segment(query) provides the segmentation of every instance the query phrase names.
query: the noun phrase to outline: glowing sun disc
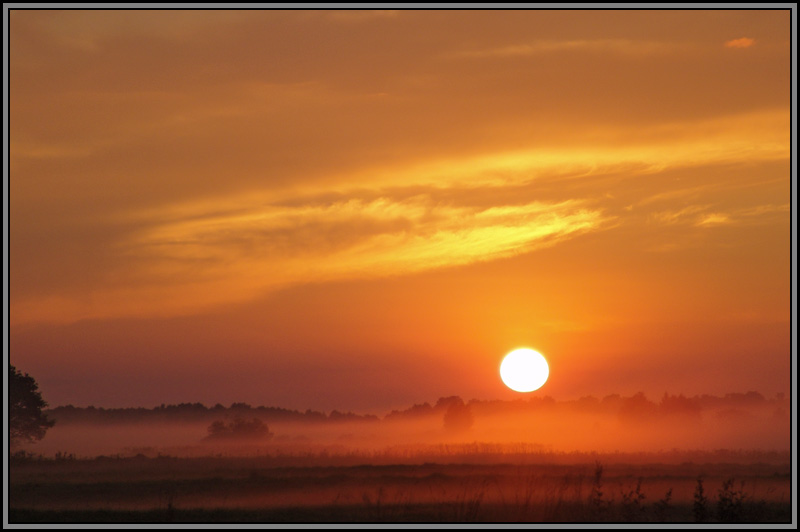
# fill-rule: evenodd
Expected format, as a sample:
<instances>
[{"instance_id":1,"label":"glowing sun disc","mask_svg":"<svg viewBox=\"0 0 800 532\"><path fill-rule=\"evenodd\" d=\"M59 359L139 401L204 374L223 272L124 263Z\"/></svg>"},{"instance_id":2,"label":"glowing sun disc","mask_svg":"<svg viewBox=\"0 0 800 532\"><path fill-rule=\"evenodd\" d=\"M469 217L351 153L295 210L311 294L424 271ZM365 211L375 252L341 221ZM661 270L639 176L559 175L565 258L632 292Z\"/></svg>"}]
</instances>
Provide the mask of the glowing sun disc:
<instances>
[{"instance_id":1,"label":"glowing sun disc","mask_svg":"<svg viewBox=\"0 0 800 532\"><path fill-rule=\"evenodd\" d=\"M526 348L521 348L512 351L506 355L501 364L500 369L501 378L508 387L518 392L530 392L539 389L547 380L549 376L549 367L545 358L537 351Z\"/></svg>"}]
</instances>

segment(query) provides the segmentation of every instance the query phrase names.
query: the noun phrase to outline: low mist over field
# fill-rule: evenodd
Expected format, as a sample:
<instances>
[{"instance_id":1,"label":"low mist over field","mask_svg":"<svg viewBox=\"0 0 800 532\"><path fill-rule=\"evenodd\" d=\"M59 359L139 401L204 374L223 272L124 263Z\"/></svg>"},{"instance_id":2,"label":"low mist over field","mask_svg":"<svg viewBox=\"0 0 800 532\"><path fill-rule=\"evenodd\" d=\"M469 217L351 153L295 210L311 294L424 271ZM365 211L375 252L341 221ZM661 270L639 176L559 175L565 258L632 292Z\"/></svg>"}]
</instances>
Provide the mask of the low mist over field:
<instances>
[{"instance_id":1,"label":"low mist over field","mask_svg":"<svg viewBox=\"0 0 800 532\"><path fill-rule=\"evenodd\" d=\"M453 395L379 416L337 412L297 411L238 403L208 407L198 403L131 409L57 407L47 413L58 422L41 442L12 456L11 513L15 522L304 522L789 522L791 478L788 400L752 392L717 397L665 396L654 402L642 394L560 401L545 396L516 401L465 401Z\"/></svg>"},{"instance_id":2,"label":"low mist over field","mask_svg":"<svg viewBox=\"0 0 800 532\"><path fill-rule=\"evenodd\" d=\"M558 401L547 396L515 401L463 401L459 396L449 397L376 416L337 412L301 411L236 403L227 407L185 403L152 408L105 409L64 406L50 409L47 414L57 422L42 441L26 448L30 451L50 456L60 452L78 456L156 454L186 455L237 454L264 454L328 448L332 452L368 451L478 442L512 448L515 443L538 452L659 452L677 450L743 450L788 451L790 447L789 401L783 397L767 398L756 392L713 396L684 397L666 394L658 400L639 394L628 396L587 397L574 401ZM214 423L232 424L235 420L246 421L258 420L266 430L261 434L246 434L212 437L210 430Z\"/></svg>"}]
</instances>

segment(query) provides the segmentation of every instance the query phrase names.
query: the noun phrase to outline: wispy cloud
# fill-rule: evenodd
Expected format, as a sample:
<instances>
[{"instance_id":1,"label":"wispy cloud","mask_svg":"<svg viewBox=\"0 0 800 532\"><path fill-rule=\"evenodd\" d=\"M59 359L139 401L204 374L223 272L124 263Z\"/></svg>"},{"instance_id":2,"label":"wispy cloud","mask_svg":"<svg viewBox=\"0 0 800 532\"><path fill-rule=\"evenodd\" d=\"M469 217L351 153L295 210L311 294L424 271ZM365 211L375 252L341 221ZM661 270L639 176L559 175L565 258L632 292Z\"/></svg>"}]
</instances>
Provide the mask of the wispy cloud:
<instances>
[{"instance_id":1,"label":"wispy cloud","mask_svg":"<svg viewBox=\"0 0 800 532\"><path fill-rule=\"evenodd\" d=\"M757 217L779 213L785 213L790 211L790 204L786 203L781 205L767 204L739 210L738 215L746 217Z\"/></svg>"},{"instance_id":2,"label":"wispy cloud","mask_svg":"<svg viewBox=\"0 0 800 532\"><path fill-rule=\"evenodd\" d=\"M654 212L650 216L651 221L657 224L664 225L670 225L682 223L692 223L691 220L696 220L702 212L710 207L707 205L693 205L677 210L670 210Z\"/></svg>"},{"instance_id":3,"label":"wispy cloud","mask_svg":"<svg viewBox=\"0 0 800 532\"><path fill-rule=\"evenodd\" d=\"M641 141L544 147L410 161L404 164L369 165L287 185L250 186L208 196L113 212L110 225L128 228L104 249L112 266L81 296L50 293L47 300L15 300L13 321L132 315L193 313L225 303L242 302L273 290L300 283L400 275L497 259L527 252L600 228L609 229L623 219L604 215L603 204L615 201L604 194L623 176L644 181L664 169L692 168L715 164L788 160L788 138L779 126L788 120L785 113L775 111L698 123L690 136L676 136L669 131L643 132ZM749 214L714 205L707 198L694 206L659 210L649 220L656 225L679 224L706 228L721 224L725 215L729 224L754 222L774 208L766 206ZM515 197L524 187L527 198ZM481 200L490 191L492 201Z\"/></svg>"},{"instance_id":4,"label":"wispy cloud","mask_svg":"<svg viewBox=\"0 0 800 532\"><path fill-rule=\"evenodd\" d=\"M181 268L190 263L197 265L212 264L208 271L216 273L217 269L272 272L262 284L298 282L352 277L394 275L494 259L524 252L598 227L603 220L601 213L574 201L551 204L542 203L484 208L436 204L424 196L403 201L381 198L371 201L352 200L320 205L262 207L196 218L192 217L153 227L126 244L136 256L150 256L158 264L173 263Z\"/></svg>"},{"instance_id":5,"label":"wispy cloud","mask_svg":"<svg viewBox=\"0 0 800 532\"><path fill-rule=\"evenodd\" d=\"M778 213L788 212L789 204L779 205L768 204L745 208L734 209L727 212L722 212L718 209L712 210L712 205L693 205L677 210L668 210L651 213L649 217L651 222L660 225L689 225L704 228L725 225L758 223L760 219Z\"/></svg>"},{"instance_id":6,"label":"wispy cloud","mask_svg":"<svg viewBox=\"0 0 800 532\"><path fill-rule=\"evenodd\" d=\"M417 184L440 187L466 186L476 188L487 186L505 186L530 182L543 177L584 177L611 171L632 170L642 173L662 171L668 168L681 168L746 161L750 162L788 159L790 152L788 131L789 115L784 110L768 111L729 116L696 122L689 126L685 123L666 124L638 132L640 139L630 138L611 144L605 143L570 146L557 145L549 147L490 153L423 161L405 167L371 168L362 174L354 174L348 177L348 182L378 183L382 186ZM692 134L686 135L686 128L691 126Z\"/></svg>"},{"instance_id":7,"label":"wispy cloud","mask_svg":"<svg viewBox=\"0 0 800 532\"><path fill-rule=\"evenodd\" d=\"M725 46L731 48L747 48L752 46L756 43L755 39L745 37L741 38L735 39L725 42Z\"/></svg>"},{"instance_id":8,"label":"wispy cloud","mask_svg":"<svg viewBox=\"0 0 800 532\"><path fill-rule=\"evenodd\" d=\"M695 223L696 226L701 227L708 227L713 226L726 225L732 223L732 221L729 215L724 213L713 212L702 215Z\"/></svg>"},{"instance_id":9,"label":"wispy cloud","mask_svg":"<svg viewBox=\"0 0 800 532\"><path fill-rule=\"evenodd\" d=\"M576 51L580 52L634 56L640 56L666 53L681 49L682 45L652 41L640 41L624 39L597 39L595 40L546 40L475 50L468 50L451 53L449 57L480 58L521 57L552 53Z\"/></svg>"},{"instance_id":10,"label":"wispy cloud","mask_svg":"<svg viewBox=\"0 0 800 532\"><path fill-rule=\"evenodd\" d=\"M180 214L165 214L148 229L117 245L119 253L129 258L131 269L115 274L116 281L80 298L32 300L16 305L12 321L23 322L33 316L65 319L162 314L177 315L194 313L222 304L246 301L274 290L300 283L395 276L498 259L528 252L601 228L606 219L601 211L577 201L498 206L486 208L439 204L425 196L402 201L382 197L373 201L352 200L317 205L236 207L203 214L185 210Z\"/></svg>"}]
</instances>

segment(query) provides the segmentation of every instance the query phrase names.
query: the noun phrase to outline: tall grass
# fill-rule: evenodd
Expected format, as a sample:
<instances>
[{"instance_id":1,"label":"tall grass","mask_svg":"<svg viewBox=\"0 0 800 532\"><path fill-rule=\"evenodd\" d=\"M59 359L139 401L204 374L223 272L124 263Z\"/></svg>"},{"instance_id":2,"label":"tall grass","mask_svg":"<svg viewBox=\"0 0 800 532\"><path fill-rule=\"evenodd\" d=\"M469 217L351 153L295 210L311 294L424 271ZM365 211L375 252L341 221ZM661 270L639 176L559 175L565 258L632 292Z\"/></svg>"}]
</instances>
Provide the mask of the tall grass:
<instances>
[{"instance_id":1,"label":"tall grass","mask_svg":"<svg viewBox=\"0 0 800 532\"><path fill-rule=\"evenodd\" d=\"M773 497L768 501L757 496L752 478L761 478L779 489L790 477L777 476L778 468L767 474L759 467L695 465L607 466L597 460L592 464L439 464L278 467L267 459L169 459L163 458L118 460L33 460L14 465L9 495L10 522L68 522L102 519L137 521L132 512L142 512L140 518L165 523L189 522L204 516L210 520L309 522L438 522L594 523L611 522L638 523L731 523L788 522L791 518L791 504Z\"/></svg>"},{"instance_id":2,"label":"tall grass","mask_svg":"<svg viewBox=\"0 0 800 532\"><path fill-rule=\"evenodd\" d=\"M702 477L698 477L693 501L673 501L673 487L668 487L661 497L651 499L645 491L645 478L640 476L632 483L621 486L618 496L610 490L611 484L605 481L603 464L596 462L587 494L585 488L587 479L585 475L566 475L560 482L537 475L529 468L521 468L509 491L508 484L486 480L464 485L450 495L443 490L425 502L413 501L411 497L403 501L387 497L389 491L379 490L377 499L366 497L370 514L378 521L404 522L411 516L419 516L422 508L431 522L479 522L560 523L578 522L591 523L681 523L704 522L737 523L784 522L790 519L790 506L759 499L745 489L745 483L732 478L725 480L712 502L705 494ZM717 511L713 515L708 511L711 504L715 505Z\"/></svg>"}]
</instances>

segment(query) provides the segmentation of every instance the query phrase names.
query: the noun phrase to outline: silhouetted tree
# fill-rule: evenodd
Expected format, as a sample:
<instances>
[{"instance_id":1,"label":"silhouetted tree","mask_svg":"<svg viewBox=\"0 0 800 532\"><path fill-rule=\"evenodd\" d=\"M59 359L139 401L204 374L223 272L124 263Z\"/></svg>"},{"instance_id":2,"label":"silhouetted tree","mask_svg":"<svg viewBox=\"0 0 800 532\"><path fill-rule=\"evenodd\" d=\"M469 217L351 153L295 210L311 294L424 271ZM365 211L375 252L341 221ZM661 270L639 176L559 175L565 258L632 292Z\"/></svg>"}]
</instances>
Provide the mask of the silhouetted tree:
<instances>
[{"instance_id":1,"label":"silhouetted tree","mask_svg":"<svg viewBox=\"0 0 800 532\"><path fill-rule=\"evenodd\" d=\"M675 416L680 416L692 418L700 418L702 407L698 401L686 397L682 395L675 396L671 396L665 392L659 407L661 413L666 415Z\"/></svg>"},{"instance_id":2,"label":"silhouetted tree","mask_svg":"<svg viewBox=\"0 0 800 532\"><path fill-rule=\"evenodd\" d=\"M449 396L447 397L440 397L437 401L433 408L437 411L444 411L448 409L451 405L456 404L463 405L464 403L463 399L459 396Z\"/></svg>"},{"instance_id":3,"label":"silhouetted tree","mask_svg":"<svg viewBox=\"0 0 800 532\"><path fill-rule=\"evenodd\" d=\"M25 443L31 443L42 439L49 428L53 426L55 422L49 419L41 410L47 406L38 389L38 385L33 377L18 371L13 365L9 365L9 421L10 445L15 446Z\"/></svg>"},{"instance_id":4,"label":"silhouetted tree","mask_svg":"<svg viewBox=\"0 0 800 532\"><path fill-rule=\"evenodd\" d=\"M459 397L457 401L450 401L443 418L444 428L449 431L454 432L461 432L469 430L472 427L474 420L469 406L465 404Z\"/></svg>"},{"instance_id":5,"label":"silhouetted tree","mask_svg":"<svg viewBox=\"0 0 800 532\"><path fill-rule=\"evenodd\" d=\"M639 392L630 397L622 399L618 414L621 419L627 421L639 422L647 420L653 420L658 410L656 404L648 400L643 392Z\"/></svg>"},{"instance_id":6,"label":"silhouetted tree","mask_svg":"<svg viewBox=\"0 0 800 532\"><path fill-rule=\"evenodd\" d=\"M411 407L403 411L394 410L384 416L386 420L399 419L405 418L410 419L419 418L433 414L434 410L432 406L427 402L420 404L415 404Z\"/></svg>"}]
</instances>

